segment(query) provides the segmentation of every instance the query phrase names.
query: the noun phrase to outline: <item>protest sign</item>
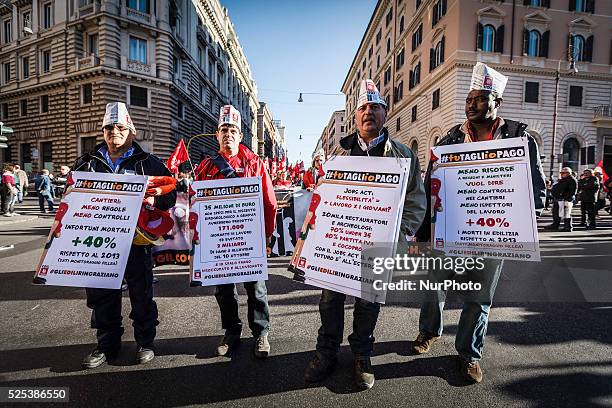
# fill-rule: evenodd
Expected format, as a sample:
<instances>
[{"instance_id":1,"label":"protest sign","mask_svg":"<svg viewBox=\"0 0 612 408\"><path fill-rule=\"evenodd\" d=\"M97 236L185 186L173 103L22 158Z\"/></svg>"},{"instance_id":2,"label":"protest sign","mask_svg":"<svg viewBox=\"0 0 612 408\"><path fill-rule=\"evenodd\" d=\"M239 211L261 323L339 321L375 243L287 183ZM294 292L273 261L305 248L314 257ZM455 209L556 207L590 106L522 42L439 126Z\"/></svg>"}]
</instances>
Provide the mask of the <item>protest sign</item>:
<instances>
[{"instance_id":1,"label":"protest sign","mask_svg":"<svg viewBox=\"0 0 612 408\"><path fill-rule=\"evenodd\" d=\"M392 257L399 232L407 179L409 175L410 159L355 157L336 157L326 163L326 172L315 191L303 224L290 269L303 276L305 283L374 301L384 303L385 292L371 290L372 279L370 259L362 257L363 253L379 244L386 244L376 255ZM389 280L389 275L382 280Z\"/></svg>"},{"instance_id":2,"label":"protest sign","mask_svg":"<svg viewBox=\"0 0 612 408\"><path fill-rule=\"evenodd\" d=\"M97 288L120 289L147 183L147 177L134 175L82 172L72 172L74 184L67 187L58 210L35 275L34 284Z\"/></svg>"},{"instance_id":3,"label":"protest sign","mask_svg":"<svg viewBox=\"0 0 612 408\"><path fill-rule=\"evenodd\" d=\"M540 261L537 229L528 146L527 138L510 138L490 141L434 147L431 151L435 161L431 175L432 240L435 249L442 250L447 256L476 256L488 258L534 261Z\"/></svg>"},{"instance_id":4,"label":"protest sign","mask_svg":"<svg viewBox=\"0 0 612 408\"><path fill-rule=\"evenodd\" d=\"M261 177L248 177L194 182L192 186L196 194L193 198L191 210L198 215L198 228L201 238L201 243L194 246L194 251L191 264L191 280L193 286L205 286L252 281L267 280L267 267L266 244Z\"/></svg>"}]
</instances>

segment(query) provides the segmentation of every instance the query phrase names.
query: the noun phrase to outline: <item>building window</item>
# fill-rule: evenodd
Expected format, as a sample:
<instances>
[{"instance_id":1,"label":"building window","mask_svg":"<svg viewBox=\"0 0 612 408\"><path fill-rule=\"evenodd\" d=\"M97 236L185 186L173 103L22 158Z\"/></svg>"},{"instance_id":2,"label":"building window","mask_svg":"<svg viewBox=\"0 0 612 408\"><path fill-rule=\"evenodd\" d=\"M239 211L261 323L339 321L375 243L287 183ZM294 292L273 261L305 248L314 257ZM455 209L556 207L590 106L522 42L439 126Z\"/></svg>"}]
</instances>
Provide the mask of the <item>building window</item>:
<instances>
[{"instance_id":1,"label":"building window","mask_svg":"<svg viewBox=\"0 0 612 408\"><path fill-rule=\"evenodd\" d=\"M441 65L444 61L445 36L438 42L434 48L430 49L430 71L431 71Z\"/></svg>"},{"instance_id":2,"label":"building window","mask_svg":"<svg viewBox=\"0 0 612 408\"><path fill-rule=\"evenodd\" d=\"M380 68L380 55L378 55L377 58L377 69Z\"/></svg>"},{"instance_id":3,"label":"building window","mask_svg":"<svg viewBox=\"0 0 612 408\"><path fill-rule=\"evenodd\" d=\"M128 0L127 3L127 7L132 9L137 10L143 13L149 13L149 1L147 0Z\"/></svg>"},{"instance_id":4,"label":"building window","mask_svg":"<svg viewBox=\"0 0 612 408\"><path fill-rule=\"evenodd\" d=\"M529 40L527 54L529 56L535 57L540 55L540 44L541 40L540 33L536 30L532 30L530 31L529 32Z\"/></svg>"},{"instance_id":5,"label":"building window","mask_svg":"<svg viewBox=\"0 0 612 408\"><path fill-rule=\"evenodd\" d=\"M422 2L422 0L416 0L415 9L417 9L417 11L420 6Z\"/></svg>"},{"instance_id":6,"label":"building window","mask_svg":"<svg viewBox=\"0 0 612 408\"><path fill-rule=\"evenodd\" d=\"M54 170L53 169L53 163L52 150L53 150L52 146L52 142L42 142L41 145L40 153L42 165L42 168L44 168L50 171Z\"/></svg>"},{"instance_id":7,"label":"building window","mask_svg":"<svg viewBox=\"0 0 612 408\"><path fill-rule=\"evenodd\" d=\"M574 59L578 61L592 62L593 46L593 36L591 35L586 39L580 35L571 35L570 43L572 44L572 51Z\"/></svg>"},{"instance_id":8,"label":"building window","mask_svg":"<svg viewBox=\"0 0 612 408\"><path fill-rule=\"evenodd\" d=\"M384 73L384 85L386 85L390 82L391 78L391 67L389 67Z\"/></svg>"},{"instance_id":9,"label":"building window","mask_svg":"<svg viewBox=\"0 0 612 408\"><path fill-rule=\"evenodd\" d=\"M3 120L5 120L9 119L9 107L8 103L3 103L2 106L2 116Z\"/></svg>"},{"instance_id":10,"label":"building window","mask_svg":"<svg viewBox=\"0 0 612 408\"><path fill-rule=\"evenodd\" d=\"M440 89L436 89L432 94L432 110L433 110L437 109L440 105Z\"/></svg>"},{"instance_id":11,"label":"building window","mask_svg":"<svg viewBox=\"0 0 612 408\"><path fill-rule=\"evenodd\" d=\"M387 40L386 46L386 50L387 54L391 51L391 40L389 37Z\"/></svg>"},{"instance_id":12,"label":"building window","mask_svg":"<svg viewBox=\"0 0 612 408\"><path fill-rule=\"evenodd\" d=\"M49 50L44 50L41 52L42 66L42 71L43 73L47 73L50 71L51 67L51 51Z\"/></svg>"},{"instance_id":13,"label":"building window","mask_svg":"<svg viewBox=\"0 0 612 408\"><path fill-rule=\"evenodd\" d=\"M570 0L569 5L569 11L573 11L590 13L594 13L594 5L595 1L593 0Z\"/></svg>"},{"instance_id":14,"label":"building window","mask_svg":"<svg viewBox=\"0 0 612 408\"><path fill-rule=\"evenodd\" d=\"M421 23L418 28L412 35L412 51L414 52L418 46L422 43L422 35L423 27L422 23Z\"/></svg>"},{"instance_id":15,"label":"building window","mask_svg":"<svg viewBox=\"0 0 612 408\"><path fill-rule=\"evenodd\" d=\"M23 29L27 28L31 30L31 12L29 11L27 11L22 14L22 27Z\"/></svg>"},{"instance_id":16,"label":"building window","mask_svg":"<svg viewBox=\"0 0 612 408\"><path fill-rule=\"evenodd\" d=\"M396 131L400 131L401 129L401 117L398 117L396 120Z\"/></svg>"},{"instance_id":17,"label":"building window","mask_svg":"<svg viewBox=\"0 0 612 408\"><path fill-rule=\"evenodd\" d=\"M438 0L434 5L432 10L433 14L432 21L432 29L437 24L446 13L447 9L447 0Z\"/></svg>"},{"instance_id":18,"label":"building window","mask_svg":"<svg viewBox=\"0 0 612 408\"><path fill-rule=\"evenodd\" d=\"M379 29L379 30L376 36L376 45L378 45L382 37L382 29Z\"/></svg>"},{"instance_id":19,"label":"building window","mask_svg":"<svg viewBox=\"0 0 612 408\"><path fill-rule=\"evenodd\" d=\"M418 155L418 142L419 141L415 140L411 143L410 148L415 155Z\"/></svg>"},{"instance_id":20,"label":"building window","mask_svg":"<svg viewBox=\"0 0 612 408\"><path fill-rule=\"evenodd\" d=\"M91 104L92 102L92 93L93 93L92 89L92 85L91 83L89 84L83 84L82 87L82 104Z\"/></svg>"},{"instance_id":21,"label":"building window","mask_svg":"<svg viewBox=\"0 0 612 408\"><path fill-rule=\"evenodd\" d=\"M148 101L148 92L147 88L131 85L130 86L130 105L134 106L143 107L147 108L149 106Z\"/></svg>"},{"instance_id":22,"label":"building window","mask_svg":"<svg viewBox=\"0 0 612 408\"><path fill-rule=\"evenodd\" d=\"M96 34L88 34L88 38L87 47L88 54L98 55L98 35Z\"/></svg>"},{"instance_id":23,"label":"building window","mask_svg":"<svg viewBox=\"0 0 612 408\"><path fill-rule=\"evenodd\" d=\"M583 87L579 86L570 86L569 99L569 106L574 106L579 107L583 105Z\"/></svg>"},{"instance_id":24,"label":"building window","mask_svg":"<svg viewBox=\"0 0 612 408\"><path fill-rule=\"evenodd\" d=\"M373 46L371 46L368 52L368 58L371 58L373 54Z\"/></svg>"},{"instance_id":25,"label":"building window","mask_svg":"<svg viewBox=\"0 0 612 408\"><path fill-rule=\"evenodd\" d=\"M366 66L366 62L365 58L362 62L362 68L364 71Z\"/></svg>"},{"instance_id":26,"label":"building window","mask_svg":"<svg viewBox=\"0 0 612 408\"><path fill-rule=\"evenodd\" d=\"M403 32L405 28L405 20L404 16L401 16L399 26L399 30L400 34L403 33Z\"/></svg>"},{"instance_id":27,"label":"building window","mask_svg":"<svg viewBox=\"0 0 612 408\"><path fill-rule=\"evenodd\" d=\"M391 8L386 16L386 20L385 22L387 28L391 22L393 18L393 8Z\"/></svg>"},{"instance_id":28,"label":"building window","mask_svg":"<svg viewBox=\"0 0 612 408\"><path fill-rule=\"evenodd\" d=\"M396 86L394 98L394 103L396 103L402 100L403 98L403 81L399 82L397 86Z\"/></svg>"},{"instance_id":29,"label":"building window","mask_svg":"<svg viewBox=\"0 0 612 408\"><path fill-rule=\"evenodd\" d=\"M28 100L26 99L24 99L20 101L20 116L27 116L28 104Z\"/></svg>"},{"instance_id":30,"label":"building window","mask_svg":"<svg viewBox=\"0 0 612 408\"><path fill-rule=\"evenodd\" d=\"M563 167L569 167L576 171L578 170L580 154L580 144L575 138L571 137L566 140L563 144Z\"/></svg>"},{"instance_id":31,"label":"building window","mask_svg":"<svg viewBox=\"0 0 612 408\"><path fill-rule=\"evenodd\" d=\"M25 79L29 78L29 73L30 69L29 64L29 57L23 57L22 60L22 75L23 79Z\"/></svg>"},{"instance_id":32,"label":"building window","mask_svg":"<svg viewBox=\"0 0 612 408\"><path fill-rule=\"evenodd\" d=\"M42 26L45 29L50 28L53 24L52 3L46 3L43 5Z\"/></svg>"},{"instance_id":33,"label":"building window","mask_svg":"<svg viewBox=\"0 0 612 408\"><path fill-rule=\"evenodd\" d=\"M42 95L40 98L40 112L43 113L47 113L49 110L49 96L47 95Z\"/></svg>"},{"instance_id":34,"label":"building window","mask_svg":"<svg viewBox=\"0 0 612 408\"><path fill-rule=\"evenodd\" d=\"M10 43L12 40L12 28L11 21L10 19L3 21L3 42L6 43Z\"/></svg>"},{"instance_id":35,"label":"building window","mask_svg":"<svg viewBox=\"0 0 612 408\"><path fill-rule=\"evenodd\" d=\"M147 41L143 39L131 36L130 35L129 41L130 45L129 52L129 58L130 60L139 62L143 64L147 64Z\"/></svg>"},{"instance_id":36,"label":"building window","mask_svg":"<svg viewBox=\"0 0 612 408\"><path fill-rule=\"evenodd\" d=\"M411 121L412 123L416 121L417 119L417 105L414 105L411 110Z\"/></svg>"},{"instance_id":37,"label":"building window","mask_svg":"<svg viewBox=\"0 0 612 408\"><path fill-rule=\"evenodd\" d=\"M3 65L4 83L6 84L10 82L11 78L11 70L10 63L4 63Z\"/></svg>"},{"instance_id":38,"label":"building window","mask_svg":"<svg viewBox=\"0 0 612 408\"><path fill-rule=\"evenodd\" d=\"M180 119L184 119L184 106L182 102L182 101L179 100L177 104L177 115Z\"/></svg>"},{"instance_id":39,"label":"building window","mask_svg":"<svg viewBox=\"0 0 612 408\"><path fill-rule=\"evenodd\" d=\"M95 151L96 143L96 137L94 136L92 137L85 137L81 138L81 154L82 154Z\"/></svg>"},{"instance_id":40,"label":"building window","mask_svg":"<svg viewBox=\"0 0 612 408\"><path fill-rule=\"evenodd\" d=\"M404 65L405 57L405 51L402 47L402 49L398 54L396 58L396 70L398 70Z\"/></svg>"},{"instance_id":41,"label":"building window","mask_svg":"<svg viewBox=\"0 0 612 408\"><path fill-rule=\"evenodd\" d=\"M485 25L483 31L483 39L482 50L486 52L493 52L494 50L495 38L495 28L491 25Z\"/></svg>"},{"instance_id":42,"label":"building window","mask_svg":"<svg viewBox=\"0 0 612 408\"><path fill-rule=\"evenodd\" d=\"M528 81L526 82L525 83L525 87L524 102L529 103L538 103L539 101L539 82L534 82Z\"/></svg>"},{"instance_id":43,"label":"building window","mask_svg":"<svg viewBox=\"0 0 612 408\"><path fill-rule=\"evenodd\" d=\"M413 70L410 71L409 88L410 89L411 89L417 86L420 82L421 63L419 60L419 63L415 66Z\"/></svg>"}]
</instances>

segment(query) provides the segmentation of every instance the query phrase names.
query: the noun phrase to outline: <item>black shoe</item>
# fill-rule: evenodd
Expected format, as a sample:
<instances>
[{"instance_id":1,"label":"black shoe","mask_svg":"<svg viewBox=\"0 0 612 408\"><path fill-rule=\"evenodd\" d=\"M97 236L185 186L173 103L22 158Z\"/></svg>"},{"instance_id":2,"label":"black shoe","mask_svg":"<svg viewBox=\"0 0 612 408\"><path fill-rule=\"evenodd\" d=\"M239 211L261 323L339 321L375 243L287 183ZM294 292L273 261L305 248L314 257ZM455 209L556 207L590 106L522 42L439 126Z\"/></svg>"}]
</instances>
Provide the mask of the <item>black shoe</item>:
<instances>
[{"instance_id":1,"label":"black shoe","mask_svg":"<svg viewBox=\"0 0 612 408\"><path fill-rule=\"evenodd\" d=\"M590 225L586 227L586 230L595 230L597 227L594 225Z\"/></svg>"},{"instance_id":2,"label":"black shoe","mask_svg":"<svg viewBox=\"0 0 612 408\"><path fill-rule=\"evenodd\" d=\"M149 344L145 346L139 346L138 350L136 354L136 360L137 364L143 364L148 362L152 360L153 359L155 355L152 342Z\"/></svg>"},{"instance_id":3,"label":"black shoe","mask_svg":"<svg viewBox=\"0 0 612 408\"><path fill-rule=\"evenodd\" d=\"M355 384L359 389L364 390L370 389L374 384L375 378L372 369L371 362L369 357L356 357L354 363L354 378Z\"/></svg>"},{"instance_id":4,"label":"black shoe","mask_svg":"<svg viewBox=\"0 0 612 408\"><path fill-rule=\"evenodd\" d=\"M337 358L330 359L325 357L317 352L314 357L309 363L306 369L304 377L306 382L317 382L321 381L327 377L333 370L337 362Z\"/></svg>"},{"instance_id":5,"label":"black shoe","mask_svg":"<svg viewBox=\"0 0 612 408\"><path fill-rule=\"evenodd\" d=\"M218 356L225 356L232 353L240 344L241 339L240 334L230 334L226 333L222 340L217 347L216 351Z\"/></svg>"},{"instance_id":6,"label":"black shoe","mask_svg":"<svg viewBox=\"0 0 612 408\"><path fill-rule=\"evenodd\" d=\"M112 360L117 356L119 349L111 351L104 351L98 348L96 348L82 360L82 368L89 369L96 368L104 364L108 360Z\"/></svg>"},{"instance_id":7,"label":"black shoe","mask_svg":"<svg viewBox=\"0 0 612 408\"><path fill-rule=\"evenodd\" d=\"M559 224L554 223L544 227L545 230L553 230L555 231L559 229Z\"/></svg>"}]
</instances>

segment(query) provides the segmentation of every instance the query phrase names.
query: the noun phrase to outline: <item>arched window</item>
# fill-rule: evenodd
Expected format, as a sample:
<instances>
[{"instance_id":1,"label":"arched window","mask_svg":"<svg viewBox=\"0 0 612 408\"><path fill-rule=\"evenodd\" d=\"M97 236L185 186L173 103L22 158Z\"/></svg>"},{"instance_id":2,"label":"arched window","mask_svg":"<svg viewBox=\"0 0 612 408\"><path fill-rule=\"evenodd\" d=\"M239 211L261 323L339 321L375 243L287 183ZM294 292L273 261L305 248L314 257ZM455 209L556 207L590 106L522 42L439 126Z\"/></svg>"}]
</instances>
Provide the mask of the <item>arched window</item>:
<instances>
[{"instance_id":1,"label":"arched window","mask_svg":"<svg viewBox=\"0 0 612 408\"><path fill-rule=\"evenodd\" d=\"M411 143L410 148L417 157L418 155L418 142L419 141L415 140Z\"/></svg>"},{"instance_id":2,"label":"arched window","mask_svg":"<svg viewBox=\"0 0 612 408\"><path fill-rule=\"evenodd\" d=\"M580 152L580 144L576 138L572 137L566 140L563 145L563 167L569 167L576 171L577 171L579 166Z\"/></svg>"},{"instance_id":3,"label":"arched window","mask_svg":"<svg viewBox=\"0 0 612 408\"><path fill-rule=\"evenodd\" d=\"M585 38L580 35L573 35L572 38L572 48L573 48L572 52L575 60L578 61L584 61L585 53Z\"/></svg>"},{"instance_id":4,"label":"arched window","mask_svg":"<svg viewBox=\"0 0 612 408\"><path fill-rule=\"evenodd\" d=\"M541 1L542 0L531 0L530 3L531 6L535 6L538 7L542 6Z\"/></svg>"},{"instance_id":5,"label":"arched window","mask_svg":"<svg viewBox=\"0 0 612 408\"><path fill-rule=\"evenodd\" d=\"M438 43L435 48L434 55L435 66L437 67L438 66L443 62L442 57L442 41L438 42Z\"/></svg>"},{"instance_id":6,"label":"arched window","mask_svg":"<svg viewBox=\"0 0 612 408\"><path fill-rule=\"evenodd\" d=\"M482 50L486 52L492 52L494 51L495 39L495 28L491 25L485 25L483 31L483 43Z\"/></svg>"},{"instance_id":7,"label":"arched window","mask_svg":"<svg viewBox=\"0 0 612 408\"><path fill-rule=\"evenodd\" d=\"M533 30L529 31L529 37L528 48L527 53L529 56L536 57L540 55L540 51L541 37L540 33L536 30Z\"/></svg>"}]
</instances>

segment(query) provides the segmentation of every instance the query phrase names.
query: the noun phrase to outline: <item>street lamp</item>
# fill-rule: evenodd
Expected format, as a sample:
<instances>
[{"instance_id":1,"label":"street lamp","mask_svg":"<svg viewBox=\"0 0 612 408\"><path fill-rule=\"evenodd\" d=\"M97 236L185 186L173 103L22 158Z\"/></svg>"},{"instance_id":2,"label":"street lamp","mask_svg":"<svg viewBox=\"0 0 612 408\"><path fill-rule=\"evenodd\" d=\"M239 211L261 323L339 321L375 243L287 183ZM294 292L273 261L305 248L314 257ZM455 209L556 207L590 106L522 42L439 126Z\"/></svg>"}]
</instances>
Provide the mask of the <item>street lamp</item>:
<instances>
[{"instance_id":1,"label":"street lamp","mask_svg":"<svg viewBox=\"0 0 612 408\"><path fill-rule=\"evenodd\" d=\"M335 96L340 96L344 94L338 93L327 93L307 92L300 92L299 95L298 99L298 103L304 102L303 101L303 95L316 95Z\"/></svg>"},{"instance_id":2,"label":"street lamp","mask_svg":"<svg viewBox=\"0 0 612 408\"><path fill-rule=\"evenodd\" d=\"M562 60L559 58L558 65L556 72L555 83L554 110L553 115L552 143L551 150L550 173L550 180L552 181L554 173L555 149L555 144L557 123L558 101L559 85L561 69L561 64ZM572 75L578 72L575 63L574 52L573 47L570 43L568 50L569 62L569 70L568 75Z\"/></svg>"}]
</instances>

